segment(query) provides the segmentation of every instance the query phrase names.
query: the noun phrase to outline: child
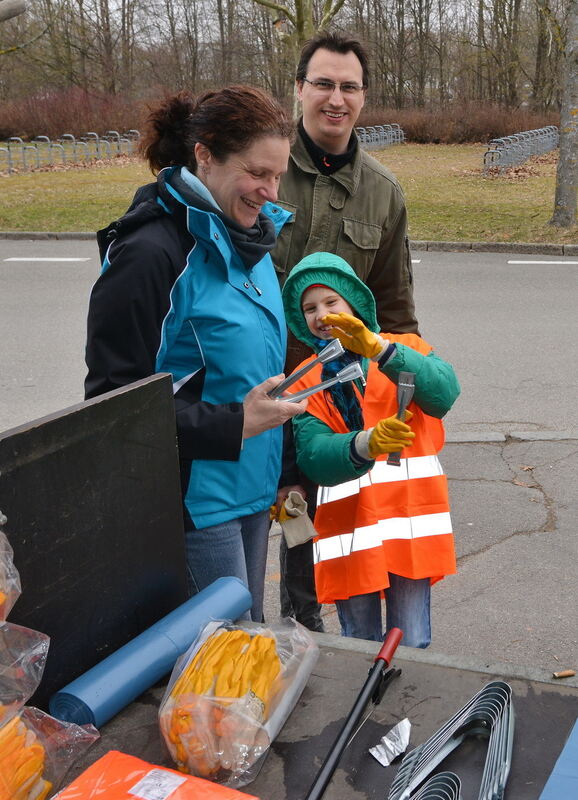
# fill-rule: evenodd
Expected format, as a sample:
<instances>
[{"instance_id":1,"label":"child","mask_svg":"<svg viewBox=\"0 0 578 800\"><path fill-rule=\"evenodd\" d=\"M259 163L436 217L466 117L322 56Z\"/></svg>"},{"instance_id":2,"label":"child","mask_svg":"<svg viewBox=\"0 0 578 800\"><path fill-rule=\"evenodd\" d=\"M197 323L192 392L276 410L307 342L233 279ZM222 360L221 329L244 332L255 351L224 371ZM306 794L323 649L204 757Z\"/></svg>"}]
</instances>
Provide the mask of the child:
<instances>
[{"instance_id":1,"label":"child","mask_svg":"<svg viewBox=\"0 0 578 800\"><path fill-rule=\"evenodd\" d=\"M324 366L317 365L290 388L293 393L329 378L353 360L359 360L366 376L367 385L339 384L310 397L307 412L293 419L297 460L300 470L319 486L314 553L315 582L319 603L335 603L343 635L380 641L383 637L380 599L384 591L386 602L386 628L399 627L404 632L403 645L426 648L431 640L430 609L430 585L456 569L446 478L437 457L444 443L442 419L461 391L451 365L434 355L429 344L415 334L379 334L373 294L341 257L328 253L316 253L303 258L290 273L282 292L287 322L294 335L318 352L330 338L338 338L347 349L343 357ZM397 420L397 380L400 370L415 373L415 391L405 421ZM388 466L387 455L401 450L401 466Z\"/></svg>"}]
</instances>

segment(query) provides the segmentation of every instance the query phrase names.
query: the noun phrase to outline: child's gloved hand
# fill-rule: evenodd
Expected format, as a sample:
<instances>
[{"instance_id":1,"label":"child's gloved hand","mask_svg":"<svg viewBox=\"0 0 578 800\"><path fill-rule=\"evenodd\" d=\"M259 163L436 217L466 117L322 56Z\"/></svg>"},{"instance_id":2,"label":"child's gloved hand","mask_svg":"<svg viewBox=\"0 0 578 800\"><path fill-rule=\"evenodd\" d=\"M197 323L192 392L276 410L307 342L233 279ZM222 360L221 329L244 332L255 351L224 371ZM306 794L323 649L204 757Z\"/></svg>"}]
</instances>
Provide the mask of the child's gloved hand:
<instances>
[{"instance_id":1,"label":"child's gloved hand","mask_svg":"<svg viewBox=\"0 0 578 800\"><path fill-rule=\"evenodd\" d=\"M368 358L375 357L383 351L388 342L378 335L369 330L361 320L343 311L338 314L327 314L322 321L325 325L331 325L332 333L343 345L347 349Z\"/></svg>"},{"instance_id":2,"label":"child's gloved hand","mask_svg":"<svg viewBox=\"0 0 578 800\"><path fill-rule=\"evenodd\" d=\"M368 447L370 456L374 458L382 454L401 451L404 448L411 446L415 437L415 433L411 430L411 426L393 416L379 421L374 428L369 438ZM409 420L413 416L412 412L406 411L405 418Z\"/></svg>"}]
</instances>

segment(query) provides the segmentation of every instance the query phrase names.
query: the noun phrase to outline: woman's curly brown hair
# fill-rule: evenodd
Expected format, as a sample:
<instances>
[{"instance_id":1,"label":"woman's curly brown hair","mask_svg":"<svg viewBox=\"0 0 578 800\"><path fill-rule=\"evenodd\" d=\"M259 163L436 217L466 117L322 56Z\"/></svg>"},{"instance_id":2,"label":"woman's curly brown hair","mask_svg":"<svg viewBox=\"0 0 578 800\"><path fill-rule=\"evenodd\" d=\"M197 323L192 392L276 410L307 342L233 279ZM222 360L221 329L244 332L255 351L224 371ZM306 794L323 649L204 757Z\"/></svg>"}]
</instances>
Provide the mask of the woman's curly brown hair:
<instances>
[{"instance_id":1,"label":"woman's curly brown hair","mask_svg":"<svg viewBox=\"0 0 578 800\"><path fill-rule=\"evenodd\" d=\"M234 85L215 91L210 91L195 97L185 90L165 99L157 108L151 110L140 148L152 171L156 173L165 167L174 165L187 166L194 172L197 167L193 148L197 142L204 144L217 160L224 161L230 154L240 152L262 136L277 136L292 141L294 137L294 125L286 111L272 96L260 89L243 85Z\"/></svg>"}]
</instances>

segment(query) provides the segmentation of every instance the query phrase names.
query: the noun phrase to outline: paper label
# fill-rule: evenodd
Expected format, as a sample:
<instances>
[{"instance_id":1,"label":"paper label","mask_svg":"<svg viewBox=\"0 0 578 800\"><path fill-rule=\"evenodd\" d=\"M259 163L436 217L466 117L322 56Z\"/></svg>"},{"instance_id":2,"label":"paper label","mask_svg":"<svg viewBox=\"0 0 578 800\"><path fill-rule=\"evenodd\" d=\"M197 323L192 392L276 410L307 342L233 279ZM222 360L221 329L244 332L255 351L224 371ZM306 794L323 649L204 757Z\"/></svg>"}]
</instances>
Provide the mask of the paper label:
<instances>
[{"instance_id":1,"label":"paper label","mask_svg":"<svg viewBox=\"0 0 578 800\"><path fill-rule=\"evenodd\" d=\"M166 800L180 785L186 781L186 777L181 777L173 773L165 771L161 769L153 769L148 773L134 786L128 790L128 793L144 800Z\"/></svg>"}]
</instances>

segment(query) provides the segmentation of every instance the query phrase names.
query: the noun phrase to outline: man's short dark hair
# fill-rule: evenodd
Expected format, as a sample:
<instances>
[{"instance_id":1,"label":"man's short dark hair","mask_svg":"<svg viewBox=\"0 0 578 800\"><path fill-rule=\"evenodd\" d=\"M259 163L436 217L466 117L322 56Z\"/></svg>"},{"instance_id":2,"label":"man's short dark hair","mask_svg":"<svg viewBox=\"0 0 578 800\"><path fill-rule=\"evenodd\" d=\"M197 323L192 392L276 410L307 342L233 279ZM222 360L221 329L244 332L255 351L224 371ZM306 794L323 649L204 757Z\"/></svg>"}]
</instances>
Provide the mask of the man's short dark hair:
<instances>
[{"instance_id":1,"label":"man's short dark hair","mask_svg":"<svg viewBox=\"0 0 578 800\"><path fill-rule=\"evenodd\" d=\"M335 32L322 31L306 42L302 49L296 72L296 81L302 81L306 78L309 61L318 49L322 49L341 54L352 52L356 55L362 66L363 80L364 87L368 87L369 71L368 55L362 43L356 38Z\"/></svg>"}]
</instances>

